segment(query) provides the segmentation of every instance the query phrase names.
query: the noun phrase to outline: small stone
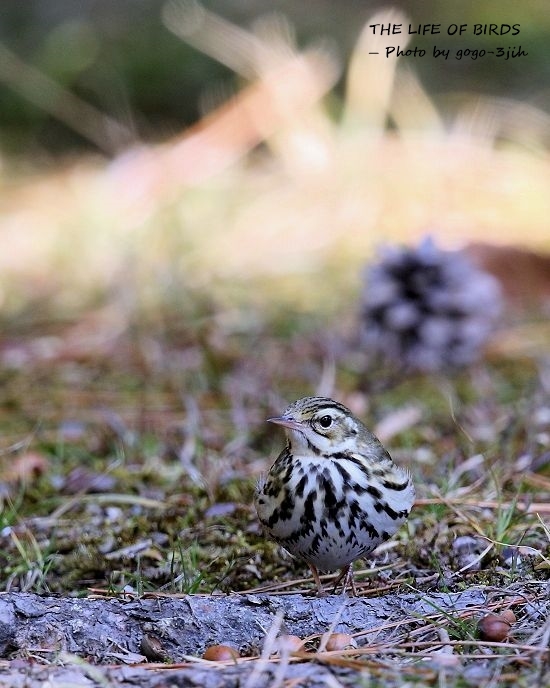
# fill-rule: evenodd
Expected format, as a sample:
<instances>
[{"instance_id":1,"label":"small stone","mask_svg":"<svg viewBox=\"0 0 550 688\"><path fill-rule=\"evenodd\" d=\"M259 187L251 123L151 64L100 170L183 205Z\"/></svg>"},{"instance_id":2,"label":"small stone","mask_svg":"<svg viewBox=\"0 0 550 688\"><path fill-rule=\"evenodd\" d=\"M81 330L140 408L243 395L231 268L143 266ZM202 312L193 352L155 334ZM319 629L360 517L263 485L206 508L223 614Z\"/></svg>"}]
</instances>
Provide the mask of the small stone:
<instances>
[{"instance_id":1,"label":"small stone","mask_svg":"<svg viewBox=\"0 0 550 688\"><path fill-rule=\"evenodd\" d=\"M453 654L449 654L444 652L434 654L431 660L431 664L440 668L455 667L460 664L460 658Z\"/></svg>"},{"instance_id":2,"label":"small stone","mask_svg":"<svg viewBox=\"0 0 550 688\"><path fill-rule=\"evenodd\" d=\"M116 480L113 476L95 472L82 466L77 466L71 470L65 479L62 489L66 494L96 493L113 491L116 484Z\"/></svg>"},{"instance_id":3,"label":"small stone","mask_svg":"<svg viewBox=\"0 0 550 688\"><path fill-rule=\"evenodd\" d=\"M482 539L467 535L456 537L452 544L452 548L459 568L470 571L479 571L482 567L482 563L479 556L483 551L485 547L485 543Z\"/></svg>"},{"instance_id":4,"label":"small stone","mask_svg":"<svg viewBox=\"0 0 550 688\"><path fill-rule=\"evenodd\" d=\"M223 502L219 502L212 505L205 510L204 514L205 518L218 518L230 515L234 513L237 508L237 504L232 502L227 503Z\"/></svg>"},{"instance_id":5,"label":"small stone","mask_svg":"<svg viewBox=\"0 0 550 688\"><path fill-rule=\"evenodd\" d=\"M502 548L501 557L504 565L508 568L512 568L517 569L522 567L523 563L520 554L519 548L515 547L507 547Z\"/></svg>"}]
</instances>

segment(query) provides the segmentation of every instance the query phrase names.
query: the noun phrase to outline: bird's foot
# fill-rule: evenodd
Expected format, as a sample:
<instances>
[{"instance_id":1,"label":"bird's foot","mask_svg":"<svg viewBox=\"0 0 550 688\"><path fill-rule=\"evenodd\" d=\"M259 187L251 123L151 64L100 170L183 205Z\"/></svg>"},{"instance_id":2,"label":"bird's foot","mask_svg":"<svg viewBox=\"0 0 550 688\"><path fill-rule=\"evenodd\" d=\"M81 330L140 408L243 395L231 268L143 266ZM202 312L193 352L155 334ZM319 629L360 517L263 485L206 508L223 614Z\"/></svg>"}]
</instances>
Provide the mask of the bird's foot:
<instances>
[{"instance_id":1,"label":"bird's foot","mask_svg":"<svg viewBox=\"0 0 550 688\"><path fill-rule=\"evenodd\" d=\"M345 595L349 587L350 591L350 596L357 597L357 592L354 579L353 572L353 565L352 563L347 566L342 568L334 584L333 593L335 593L338 586L343 579L344 581L341 594Z\"/></svg>"}]
</instances>

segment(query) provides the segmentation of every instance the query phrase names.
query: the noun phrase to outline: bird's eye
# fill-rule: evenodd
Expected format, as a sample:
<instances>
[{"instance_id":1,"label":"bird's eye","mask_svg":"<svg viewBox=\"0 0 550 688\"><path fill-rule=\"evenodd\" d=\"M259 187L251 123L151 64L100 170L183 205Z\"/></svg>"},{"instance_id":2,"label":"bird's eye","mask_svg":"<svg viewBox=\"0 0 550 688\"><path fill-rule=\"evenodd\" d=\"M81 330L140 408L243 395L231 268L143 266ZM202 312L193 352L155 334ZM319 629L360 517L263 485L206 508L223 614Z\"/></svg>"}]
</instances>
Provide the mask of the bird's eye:
<instances>
[{"instance_id":1,"label":"bird's eye","mask_svg":"<svg viewBox=\"0 0 550 688\"><path fill-rule=\"evenodd\" d=\"M325 415L320 418L319 422L321 426L322 427L326 429L329 428L332 423L332 417L329 415Z\"/></svg>"}]
</instances>

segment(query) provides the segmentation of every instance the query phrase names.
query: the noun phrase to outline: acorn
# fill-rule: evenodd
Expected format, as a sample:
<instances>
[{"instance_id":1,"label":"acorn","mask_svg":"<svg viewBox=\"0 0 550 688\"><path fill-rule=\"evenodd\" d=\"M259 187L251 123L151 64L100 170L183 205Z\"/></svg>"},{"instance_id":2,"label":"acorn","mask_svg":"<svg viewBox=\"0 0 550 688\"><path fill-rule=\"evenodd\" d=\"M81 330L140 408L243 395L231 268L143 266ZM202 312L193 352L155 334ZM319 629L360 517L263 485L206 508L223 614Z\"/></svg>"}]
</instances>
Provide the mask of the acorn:
<instances>
[{"instance_id":1,"label":"acorn","mask_svg":"<svg viewBox=\"0 0 550 688\"><path fill-rule=\"evenodd\" d=\"M511 609L504 609L500 614L501 617L507 621L511 625L513 625L516 621L516 617L514 613Z\"/></svg>"},{"instance_id":2,"label":"acorn","mask_svg":"<svg viewBox=\"0 0 550 688\"><path fill-rule=\"evenodd\" d=\"M477 628L479 636L482 640L497 642L501 642L507 638L512 624L507 619L507 618L500 614L489 613L483 617L478 621Z\"/></svg>"},{"instance_id":3,"label":"acorn","mask_svg":"<svg viewBox=\"0 0 550 688\"><path fill-rule=\"evenodd\" d=\"M325 647L326 651L338 651L357 647L357 643L354 637L349 634L345 633L332 633L328 638Z\"/></svg>"},{"instance_id":4,"label":"acorn","mask_svg":"<svg viewBox=\"0 0 550 688\"><path fill-rule=\"evenodd\" d=\"M303 650L304 642L299 636L290 634L281 634L277 639L278 652L280 653L282 649L290 654L293 654L302 650Z\"/></svg>"},{"instance_id":5,"label":"acorn","mask_svg":"<svg viewBox=\"0 0 550 688\"><path fill-rule=\"evenodd\" d=\"M203 655L203 659L210 661L221 661L234 660L240 657L239 652L233 647L226 645L212 645L206 649Z\"/></svg>"}]
</instances>

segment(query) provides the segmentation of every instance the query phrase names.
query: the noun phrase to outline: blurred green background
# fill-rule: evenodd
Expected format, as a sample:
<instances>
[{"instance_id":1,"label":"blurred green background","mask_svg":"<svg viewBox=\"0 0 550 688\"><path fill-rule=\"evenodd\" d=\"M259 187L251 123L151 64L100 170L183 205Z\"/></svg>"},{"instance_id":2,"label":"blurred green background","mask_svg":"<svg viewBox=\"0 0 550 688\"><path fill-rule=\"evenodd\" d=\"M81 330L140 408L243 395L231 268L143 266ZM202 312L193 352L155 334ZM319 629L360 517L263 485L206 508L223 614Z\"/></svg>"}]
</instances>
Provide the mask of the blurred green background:
<instances>
[{"instance_id":1,"label":"blurred green background","mask_svg":"<svg viewBox=\"0 0 550 688\"><path fill-rule=\"evenodd\" d=\"M182 42L163 25L161 15L164 0L86 0L78 3L73 0L2 0L0 11L0 42L29 65L33 65L81 98L129 127L131 139L160 140L196 121L207 110L221 102L239 87L238 78L227 68ZM441 102L469 93L509 97L548 110L550 70L547 48L550 23L547 0L529 0L520 4L511 0L486 0L481 3L447 3L435 0L404 0L390 4L374 0L344 0L340 2L313 0L302 2L255 0L209 1L203 6L239 25L249 27L259 16L275 12L285 14L296 31L297 44L303 46L324 37L332 41L343 65L347 63L361 29L376 9L390 6L404 10L412 23L460 23L505 23L522 25L518 36L473 36L471 31L461 37L437 36L413 37L411 44L430 50L425 58L408 58L431 97ZM40 151L55 154L78 149L94 148L93 144L18 93L21 81L16 69L3 55L0 61L0 145L4 153L26 155ZM430 55L432 44L443 47L488 49L520 45L529 55L525 58L505 61L492 58L434 60ZM342 79L334 93L341 94L344 86Z\"/></svg>"}]
</instances>

